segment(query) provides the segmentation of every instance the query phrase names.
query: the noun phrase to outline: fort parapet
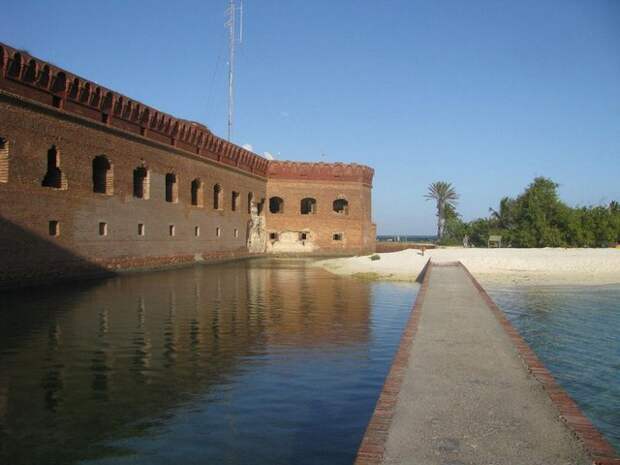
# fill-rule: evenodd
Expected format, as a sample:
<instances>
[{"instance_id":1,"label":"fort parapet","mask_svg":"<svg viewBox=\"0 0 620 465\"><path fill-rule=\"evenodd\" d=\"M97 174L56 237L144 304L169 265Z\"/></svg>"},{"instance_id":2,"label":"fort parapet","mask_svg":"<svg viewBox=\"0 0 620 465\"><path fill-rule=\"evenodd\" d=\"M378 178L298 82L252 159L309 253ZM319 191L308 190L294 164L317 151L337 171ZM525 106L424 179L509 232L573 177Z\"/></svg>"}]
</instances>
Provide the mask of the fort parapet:
<instances>
[{"instance_id":1,"label":"fort parapet","mask_svg":"<svg viewBox=\"0 0 620 465\"><path fill-rule=\"evenodd\" d=\"M356 164L313 162L279 161L274 161L269 162L268 169L268 175L272 180L280 179L306 181L310 180L317 181L354 182L360 183L368 187L372 187L372 181L374 174L374 170L368 166Z\"/></svg>"},{"instance_id":2,"label":"fort parapet","mask_svg":"<svg viewBox=\"0 0 620 465\"><path fill-rule=\"evenodd\" d=\"M205 125L173 117L6 45L0 43L0 261L0 286L139 268L146 268L250 256L247 245L252 218L252 204L257 206L269 239L262 253L353 254L374 250L374 228L371 221L371 193L373 169L357 164L270 161L213 134Z\"/></svg>"},{"instance_id":3,"label":"fort parapet","mask_svg":"<svg viewBox=\"0 0 620 465\"><path fill-rule=\"evenodd\" d=\"M0 44L0 76L4 90L56 108L64 112L89 119L110 127L136 134L156 142L169 145L264 177L267 172L268 160L214 135L207 127L198 123L176 118L87 80L3 44Z\"/></svg>"}]
</instances>

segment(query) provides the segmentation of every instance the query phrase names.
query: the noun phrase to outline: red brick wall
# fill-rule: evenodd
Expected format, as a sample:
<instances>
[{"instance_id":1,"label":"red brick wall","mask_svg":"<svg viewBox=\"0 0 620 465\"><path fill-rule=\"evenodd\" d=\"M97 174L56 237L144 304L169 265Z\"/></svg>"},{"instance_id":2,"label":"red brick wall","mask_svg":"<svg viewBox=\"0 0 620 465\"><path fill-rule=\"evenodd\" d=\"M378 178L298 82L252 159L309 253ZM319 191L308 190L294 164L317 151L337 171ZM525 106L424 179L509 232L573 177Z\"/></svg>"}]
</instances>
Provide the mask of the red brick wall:
<instances>
[{"instance_id":1,"label":"red brick wall","mask_svg":"<svg viewBox=\"0 0 620 465\"><path fill-rule=\"evenodd\" d=\"M344 182L325 180L290 180L269 178L267 183L266 220L268 232L277 234L278 240L269 240L269 250L273 252L290 253L337 254L347 254L368 253L374 251L374 237L371 216L371 187L359 182ZM314 214L302 215L300 209L302 198L316 198L316 209ZM269 197L280 196L284 201L283 213L273 214L269 211ZM333 200L344 197L348 202L348 214L339 214L333 211ZM307 233L307 241L298 240L297 244L289 242L298 238L301 232ZM335 233L342 233L342 240L337 241L332 238Z\"/></svg>"},{"instance_id":2,"label":"red brick wall","mask_svg":"<svg viewBox=\"0 0 620 465\"><path fill-rule=\"evenodd\" d=\"M136 137L96 126L19 101L5 94L0 94L0 136L9 141L9 182L0 182L0 255L2 259L0 281L17 281L43 275L90 271L100 268L124 268L159 265L190 261L202 254L206 257L245 254L246 231L248 218L247 194L252 191L257 199L266 195L266 179L242 171L193 158L191 154L173 148L145 142ZM104 154L113 163L114 195L93 193L92 158ZM61 169L68 185L66 191L41 186L47 169L47 152L54 144L58 149ZM133 169L143 164L148 167L150 174L150 199L138 199L133 196ZM165 175L170 172L176 173L178 185L178 203L165 202ZM204 185L204 208L192 206L190 184L194 178L200 178ZM216 182L223 186L223 210L213 210L212 187ZM54 238L49 235L49 220L59 221L60 235ZM240 192L240 204L236 211L231 211L232 190ZM99 222L107 222L107 236L99 236ZM138 236L138 223L145 224L145 236ZM174 225L175 236L169 236L169 225ZM197 225L200 229L200 237L194 236ZM215 234L218 227L222 229L220 238Z\"/></svg>"},{"instance_id":3,"label":"red brick wall","mask_svg":"<svg viewBox=\"0 0 620 465\"><path fill-rule=\"evenodd\" d=\"M264 209L268 230L291 235L307 230L307 245L295 243L296 252L324 254L368 252L374 250L374 226L371 220L371 189L373 170L360 164L271 162L212 134L205 126L168 115L0 43L0 45L0 175L0 286L42 279L99 273L120 269L161 266L234 257L247 256L248 193L253 193L254 201L266 200ZM112 164L113 178L104 178L103 184L112 189L106 194L93 192L92 159L103 154ZM59 189L41 186L48 167L48 150L56 148L62 173ZM133 171L141 165L149 169L149 199L137 199L133 191ZM269 213L268 188L271 194L285 198L285 214L276 216ZM191 182L199 177L204 187L202 207L191 205ZM314 197L317 201L316 215L299 215L301 197ZM349 215L339 215L332 211L332 201L340 197L349 201ZM166 176L173 172L177 181L173 202L166 202ZM213 187L216 183L223 187L222 209L213 209ZM49 235L50 221L58 222L60 235ZM238 208L233 212L231 207L233 191L238 192ZM286 248L279 250L270 243L269 252L291 252ZM333 233L342 233L342 241L333 241ZM100 223L105 223L106 235L100 235ZM144 224L144 235L138 235L138 224Z\"/></svg>"}]
</instances>

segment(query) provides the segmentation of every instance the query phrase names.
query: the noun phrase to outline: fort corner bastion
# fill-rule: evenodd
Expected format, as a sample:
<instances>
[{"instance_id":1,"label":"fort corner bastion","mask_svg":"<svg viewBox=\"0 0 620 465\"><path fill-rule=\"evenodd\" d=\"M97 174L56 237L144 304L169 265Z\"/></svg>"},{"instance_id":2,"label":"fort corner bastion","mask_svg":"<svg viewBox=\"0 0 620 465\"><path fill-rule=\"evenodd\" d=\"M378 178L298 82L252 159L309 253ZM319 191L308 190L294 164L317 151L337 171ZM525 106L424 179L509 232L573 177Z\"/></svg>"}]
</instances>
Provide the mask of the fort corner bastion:
<instances>
[{"instance_id":1,"label":"fort corner bastion","mask_svg":"<svg viewBox=\"0 0 620 465\"><path fill-rule=\"evenodd\" d=\"M0 43L0 262L0 287L102 274L122 270L143 269L268 254L349 255L374 252L375 228L371 218L371 193L374 170L359 164L270 161L215 135L204 125L173 117L15 49Z\"/></svg>"}]
</instances>

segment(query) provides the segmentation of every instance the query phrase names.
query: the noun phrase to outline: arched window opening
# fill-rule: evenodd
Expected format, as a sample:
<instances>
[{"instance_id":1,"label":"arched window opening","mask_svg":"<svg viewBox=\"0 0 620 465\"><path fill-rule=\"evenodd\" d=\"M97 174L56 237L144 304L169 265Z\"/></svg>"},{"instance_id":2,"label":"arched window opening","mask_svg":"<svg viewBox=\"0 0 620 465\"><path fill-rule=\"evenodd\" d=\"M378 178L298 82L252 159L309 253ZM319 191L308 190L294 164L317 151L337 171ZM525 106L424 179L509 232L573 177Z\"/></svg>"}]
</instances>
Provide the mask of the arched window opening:
<instances>
[{"instance_id":1,"label":"arched window opening","mask_svg":"<svg viewBox=\"0 0 620 465\"><path fill-rule=\"evenodd\" d=\"M215 184L213 187L213 207L215 210L219 210L223 209L223 200L222 202L223 192L222 188L219 184Z\"/></svg>"},{"instance_id":2,"label":"arched window opening","mask_svg":"<svg viewBox=\"0 0 620 465\"><path fill-rule=\"evenodd\" d=\"M254 196L252 192L249 192L247 196L247 213L250 214L251 214L253 200L254 198Z\"/></svg>"},{"instance_id":3,"label":"arched window opening","mask_svg":"<svg viewBox=\"0 0 620 465\"><path fill-rule=\"evenodd\" d=\"M150 186L149 179L149 172L147 168L142 166L135 169L133 173L133 193L134 197L142 199L148 199L149 197Z\"/></svg>"},{"instance_id":4,"label":"arched window opening","mask_svg":"<svg viewBox=\"0 0 620 465\"><path fill-rule=\"evenodd\" d=\"M47 154L47 170L42 182L42 186L58 189L67 189L67 182L66 177L60 168L60 154L56 147L57 146L52 146Z\"/></svg>"},{"instance_id":5,"label":"arched window opening","mask_svg":"<svg viewBox=\"0 0 620 465\"><path fill-rule=\"evenodd\" d=\"M93 159L92 166L93 192L111 195L113 194L113 167L105 155L99 155Z\"/></svg>"},{"instance_id":6,"label":"arched window opening","mask_svg":"<svg viewBox=\"0 0 620 465\"><path fill-rule=\"evenodd\" d=\"M165 177L165 198L166 202L174 203L178 203L178 186L176 174L172 173L167 173Z\"/></svg>"},{"instance_id":7,"label":"arched window opening","mask_svg":"<svg viewBox=\"0 0 620 465\"><path fill-rule=\"evenodd\" d=\"M282 198L278 197L271 197L269 200L269 209L270 213L275 214L279 214L283 213L284 202Z\"/></svg>"},{"instance_id":8,"label":"arched window opening","mask_svg":"<svg viewBox=\"0 0 620 465\"><path fill-rule=\"evenodd\" d=\"M4 183L8 182L9 176L9 143L7 139L0 137L0 182Z\"/></svg>"},{"instance_id":9,"label":"arched window opening","mask_svg":"<svg viewBox=\"0 0 620 465\"><path fill-rule=\"evenodd\" d=\"M339 214L348 215L349 211L349 207L348 202L346 199L336 199L333 203L333 211Z\"/></svg>"},{"instance_id":10,"label":"arched window opening","mask_svg":"<svg viewBox=\"0 0 620 465\"><path fill-rule=\"evenodd\" d=\"M312 198L305 198L301 200L300 211L302 215L316 214L316 199Z\"/></svg>"},{"instance_id":11,"label":"arched window opening","mask_svg":"<svg viewBox=\"0 0 620 465\"><path fill-rule=\"evenodd\" d=\"M231 205L232 211L236 211L238 209L239 199L239 193L235 191L232 191L231 196Z\"/></svg>"},{"instance_id":12,"label":"arched window opening","mask_svg":"<svg viewBox=\"0 0 620 465\"><path fill-rule=\"evenodd\" d=\"M204 203L204 199L203 184L200 179L194 179L191 184L191 204L194 206L203 207Z\"/></svg>"}]
</instances>

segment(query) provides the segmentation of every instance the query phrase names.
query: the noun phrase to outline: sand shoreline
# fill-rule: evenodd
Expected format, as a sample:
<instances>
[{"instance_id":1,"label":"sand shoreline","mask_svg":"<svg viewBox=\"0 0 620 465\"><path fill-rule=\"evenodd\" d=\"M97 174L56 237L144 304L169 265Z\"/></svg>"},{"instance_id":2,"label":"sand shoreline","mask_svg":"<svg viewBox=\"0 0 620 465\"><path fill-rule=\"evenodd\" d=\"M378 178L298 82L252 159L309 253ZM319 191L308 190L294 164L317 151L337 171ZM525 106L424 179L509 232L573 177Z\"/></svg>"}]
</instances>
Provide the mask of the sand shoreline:
<instances>
[{"instance_id":1,"label":"sand shoreline","mask_svg":"<svg viewBox=\"0 0 620 465\"><path fill-rule=\"evenodd\" d=\"M398 252L376 254L381 259L372 261L369 256L330 259L318 261L317 265L335 274L357 276L372 279L403 281L415 281L429 259L436 263L461 261L482 284L512 285L599 285L620 284L620 249L563 249L555 248L533 249L489 249L441 248L426 251L423 255L419 250L406 250Z\"/></svg>"}]
</instances>

